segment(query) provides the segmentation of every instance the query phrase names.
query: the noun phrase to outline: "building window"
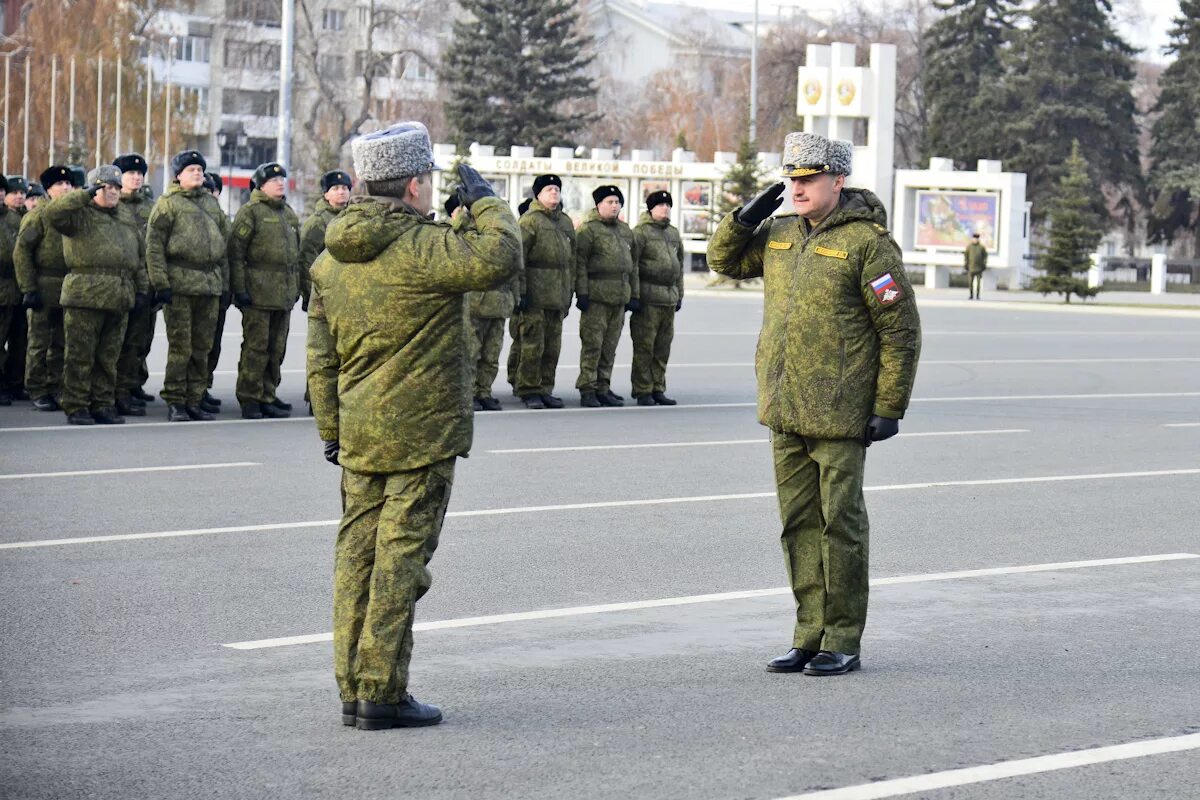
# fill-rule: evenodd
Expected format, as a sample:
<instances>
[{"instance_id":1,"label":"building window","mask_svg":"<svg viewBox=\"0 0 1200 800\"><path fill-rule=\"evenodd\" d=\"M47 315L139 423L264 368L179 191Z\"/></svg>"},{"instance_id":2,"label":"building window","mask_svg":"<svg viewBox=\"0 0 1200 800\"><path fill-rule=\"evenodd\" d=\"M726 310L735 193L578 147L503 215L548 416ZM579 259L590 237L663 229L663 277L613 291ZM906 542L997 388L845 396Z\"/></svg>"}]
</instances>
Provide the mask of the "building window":
<instances>
[{"instance_id":1,"label":"building window","mask_svg":"<svg viewBox=\"0 0 1200 800\"><path fill-rule=\"evenodd\" d=\"M345 12L341 10L331 9L325 9L322 16L322 29L328 31L343 31L345 20Z\"/></svg>"},{"instance_id":2,"label":"building window","mask_svg":"<svg viewBox=\"0 0 1200 800\"><path fill-rule=\"evenodd\" d=\"M868 118L854 118L852 130L852 144L857 147L866 147L869 143L870 130Z\"/></svg>"},{"instance_id":3,"label":"building window","mask_svg":"<svg viewBox=\"0 0 1200 800\"><path fill-rule=\"evenodd\" d=\"M281 23L282 4L274 0L226 0L226 18L232 22L248 22L257 26L272 27L279 27Z\"/></svg>"},{"instance_id":4,"label":"building window","mask_svg":"<svg viewBox=\"0 0 1200 800\"><path fill-rule=\"evenodd\" d=\"M203 63L209 63L211 54L211 38L204 36L187 35L180 40L177 56L180 61Z\"/></svg>"},{"instance_id":5,"label":"building window","mask_svg":"<svg viewBox=\"0 0 1200 800\"><path fill-rule=\"evenodd\" d=\"M202 87L195 87L181 86L178 98L177 113L194 113L198 116L206 116L208 112L208 103L209 89Z\"/></svg>"},{"instance_id":6,"label":"building window","mask_svg":"<svg viewBox=\"0 0 1200 800\"><path fill-rule=\"evenodd\" d=\"M403 77L407 80L420 81L429 81L434 79L434 72L432 67L422 59L414 54L410 54L405 57Z\"/></svg>"},{"instance_id":7,"label":"building window","mask_svg":"<svg viewBox=\"0 0 1200 800\"><path fill-rule=\"evenodd\" d=\"M360 28L366 28L370 25L371 19L371 9L367 6L358 6L356 9L357 23Z\"/></svg>"},{"instance_id":8,"label":"building window","mask_svg":"<svg viewBox=\"0 0 1200 800\"><path fill-rule=\"evenodd\" d=\"M324 55L319 58L318 70L321 77L327 79L343 79L345 76L345 57L341 55Z\"/></svg>"},{"instance_id":9,"label":"building window","mask_svg":"<svg viewBox=\"0 0 1200 800\"><path fill-rule=\"evenodd\" d=\"M355 55L354 68L356 77L366 75L369 68L370 72L369 77L373 79L385 78L390 75L392 58L382 57L378 54L365 51L357 51Z\"/></svg>"},{"instance_id":10,"label":"building window","mask_svg":"<svg viewBox=\"0 0 1200 800\"><path fill-rule=\"evenodd\" d=\"M228 89L223 92L222 101L222 113L234 115L277 116L278 92Z\"/></svg>"},{"instance_id":11,"label":"building window","mask_svg":"<svg viewBox=\"0 0 1200 800\"><path fill-rule=\"evenodd\" d=\"M248 42L232 40L226 42L224 57L224 66L233 68L271 70L279 70L280 62L280 45L267 42Z\"/></svg>"}]
</instances>

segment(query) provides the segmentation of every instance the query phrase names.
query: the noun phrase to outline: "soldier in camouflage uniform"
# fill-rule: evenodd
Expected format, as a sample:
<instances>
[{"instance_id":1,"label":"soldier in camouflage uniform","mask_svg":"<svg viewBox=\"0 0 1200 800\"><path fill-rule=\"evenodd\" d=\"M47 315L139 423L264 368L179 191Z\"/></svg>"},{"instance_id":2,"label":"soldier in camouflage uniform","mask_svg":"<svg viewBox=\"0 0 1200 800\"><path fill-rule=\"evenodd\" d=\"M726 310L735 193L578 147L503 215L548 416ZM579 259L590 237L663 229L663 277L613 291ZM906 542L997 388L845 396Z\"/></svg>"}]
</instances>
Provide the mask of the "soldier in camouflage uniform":
<instances>
[{"instance_id":1,"label":"soldier in camouflage uniform","mask_svg":"<svg viewBox=\"0 0 1200 800\"><path fill-rule=\"evenodd\" d=\"M9 334L25 322L21 295L13 263L13 249L19 227L19 217L4 204L0 208L0 405L9 406L13 403L15 386L7 378L18 366L24 354L17 351L21 343L19 337Z\"/></svg>"},{"instance_id":2,"label":"soldier in camouflage uniform","mask_svg":"<svg viewBox=\"0 0 1200 800\"><path fill-rule=\"evenodd\" d=\"M630 315L630 328L633 347L632 392L638 406L675 405L677 401L665 395L666 383L665 374L674 332L674 316L682 308L683 288L683 246L678 230L669 222L673 201L669 192L659 191L647 196L647 212L643 214L634 232L639 254L638 269L641 298L641 310Z\"/></svg>"},{"instance_id":3,"label":"soldier in camouflage uniform","mask_svg":"<svg viewBox=\"0 0 1200 800\"><path fill-rule=\"evenodd\" d=\"M517 373L520 353L519 334L519 314L514 308L514 312L509 319L508 326L510 345L506 366L506 379L512 389L513 397L519 397L516 391L517 383ZM528 212L534 198L528 196L518 206L516 214L518 221ZM571 271L573 284L573 258ZM518 306L520 305L522 298L518 298ZM574 231L573 225L571 231L573 236Z\"/></svg>"},{"instance_id":4,"label":"soldier in camouflage uniform","mask_svg":"<svg viewBox=\"0 0 1200 800\"><path fill-rule=\"evenodd\" d=\"M520 219L524 258L524 267L518 279L514 321L516 329L510 354L510 381L515 379L514 392L530 409L563 408L563 401L553 393L561 347L562 322L569 310L573 291L576 238L574 227L561 205L561 180L558 175L546 174L535 177L533 188L535 196Z\"/></svg>"},{"instance_id":5,"label":"soldier in camouflage uniform","mask_svg":"<svg viewBox=\"0 0 1200 800\"><path fill-rule=\"evenodd\" d=\"M27 212L25 204L29 187L28 180L24 176L16 175L11 175L6 177L6 192L4 198L4 203L8 209L18 214L22 218Z\"/></svg>"},{"instance_id":6,"label":"soldier in camouflage uniform","mask_svg":"<svg viewBox=\"0 0 1200 800\"><path fill-rule=\"evenodd\" d=\"M320 181L323 196L304 223L300 233L300 287L302 310L308 310L311 283L309 275L309 270L313 262L325 247L324 236L329 223L343 211L349 202L353 182L349 174L342 170L335 170L325 174Z\"/></svg>"},{"instance_id":7,"label":"soldier in camouflage uniform","mask_svg":"<svg viewBox=\"0 0 1200 800\"><path fill-rule=\"evenodd\" d=\"M26 194L25 205L26 212L34 210L40 203L46 199L46 193L44 188L40 182L34 182L29 184L29 189Z\"/></svg>"},{"instance_id":8,"label":"soldier in camouflage uniform","mask_svg":"<svg viewBox=\"0 0 1200 800\"><path fill-rule=\"evenodd\" d=\"M52 202L45 208L45 222L63 236L64 254L69 272L62 285L61 301L64 308L65 348L62 406L70 424L113 424L125 422L115 409L116 369L130 309L148 305L148 282L144 265L145 243L134 219L120 210L121 172L116 166L108 165L94 169L88 176L88 186Z\"/></svg>"},{"instance_id":9,"label":"soldier in camouflage uniform","mask_svg":"<svg viewBox=\"0 0 1200 800\"><path fill-rule=\"evenodd\" d=\"M851 145L811 133L791 133L785 138L784 176L789 178L794 213L770 217L782 202L784 183L774 184L721 222L708 248L709 263L716 272L738 279L764 277L764 320L756 355L759 421L771 430L784 554L797 609L792 651L768 664L769 671L829 675L843 674L860 668L860 641L866 619L868 588L868 518L862 490L866 446L895 435L909 402L920 350L920 326L915 300L896 244L886 229L886 212L877 197L868 191L843 187L851 166Z\"/></svg>"},{"instance_id":10,"label":"soldier in camouflage uniform","mask_svg":"<svg viewBox=\"0 0 1200 800\"><path fill-rule=\"evenodd\" d=\"M219 362L227 312L232 300L231 293L227 287L219 296L218 313L211 347L207 360L207 371L208 375L207 386L198 405L202 410L214 414L219 413L222 401L211 394L210 390L213 386L215 372ZM223 191L223 181L217 172L204 172L204 187L218 202Z\"/></svg>"},{"instance_id":11,"label":"soldier in camouflage uniform","mask_svg":"<svg viewBox=\"0 0 1200 800\"><path fill-rule=\"evenodd\" d=\"M60 407L57 396L61 393L65 342L64 335L64 314L60 299L63 281L67 274L62 237L56 230L45 222L44 214L47 204L42 204L27 213L22 220L13 255L24 306L28 311L28 341L25 383L38 411L59 411ZM75 188L73 173L64 164L50 167L41 174L40 181L47 188L50 201L61 198Z\"/></svg>"},{"instance_id":12,"label":"soldier in camouflage uniform","mask_svg":"<svg viewBox=\"0 0 1200 800\"><path fill-rule=\"evenodd\" d=\"M509 208L473 168L459 166L464 202L475 224L459 228L427 219L432 205L432 148L426 128L419 123L402 123L352 142L356 173L367 182L369 197L357 198L326 232L327 251L313 264L308 337L308 378L317 425L328 459L343 466L344 513L336 544L334 603L334 658L344 723L364 730L437 724L443 718L439 709L417 702L407 691L414 605L431 585L428 564L436 548L450 494L456 458L468 454L472 439L470 347L464 293L489 290L513 278L520 265L521 253L517 224Z\"/></svg>"},{"instance_id":13,"label":"soldier in camouflage uniform","mask_svg":"<svg viewBox=\"0 0 1200 800\"><path fill-rule=\"evenodd\" d=\"M980 299L983 272L987 269L987 261L988 255L987 250L981 243L981 234L977 232L972 235L972 241L966 248L964 254L964 267L969 277L969 299Z\"/></svg>"},{"instance_id":14,"label":"soldier in camouflage uniform","mask_svg":"<svg viewBox=\"0 0 1200 800\"><path fill-rule=\"evenodd\" d=\"M226 255L229 221L210 192L204 189L205 159L196 151L182 151L171 160L176 180L155 203L147 228L146 260L155 303L162 305L168 343L168 351L162 396L168 404L168 421L213 420L213 415L200 407L209 378L207 358L212 342L222 292L228 291L229 273Z\"/></svg>"},{"instance_id":15,"label":"soldier in camouflage uniform","mask_svg":"<svg viewBox=\"0 0 1200 800\"><path fill-rule=\"evenodd\" d=\"M601 186L592 193L597 208L587 215L577 235L575 290L578 306L582 313L579 327L581 340L580 373L576 383L583 407L622 406L624 398L612 392L610 384L616 348L624 326L624 315L627 310L635 313L641 310L639 277L637 269L640 253L632 231L619 217L625 198L617 186Z\"/></svg>"},{"instance_id":16,"label":"soldier in camouflage uniform","mask_svg":"<svg viewBox=\"0 0 1200 800\"><path fill-rule=\"evenodd\" d=\"M0 373L0 382L9 396L21 400L31 399L25 384L26 360L28 345L28 325L23 305L12 310L7 328L0 330L0 334L6 341L6 349L11 355L3 364ZM3 223L8 225L12 236L16 236L22 219L27 212L25 201L28 183L25 177L13 174L4 180L5 192L3 196L4 206L8 212L3 219Z\"/></svg>"},{"instance_id":17,"label":"soldier in camouflage uniform","mask_svg":"<svg viewBox=\"0 0 1200 800\"><path fill-rule=\"evenodd\" d=\"M154 397L143 389L149 378L147 360L153 341L157 312L153 304L148 303L130 312L117 370L117 411L123 415L144 416L146 403ZM143 239L153 204L144 184L149 165L140 154L126 154L117 157L112 164L122 172L121 210L133 219Z\"/></svg>"},{"instance_id":18,"label":"soldier in camouflage uniform","mask_svg":"<svg viewBox=\"0 0 1200 800\"><path fill-rule=\"evenodd\" d=\"M243 336L236 391L244 419L281 418L290 416L291 405L280 400L276 394L281 378L281 366L285 354L291 310L300 295L300 226L298 218L286 202L286 171L279 163L266 163L258 167L253 178L255 185L250 201L239 210L234 219L228 250L234 304L242 311Z\"/></svg>"}]
</instances>

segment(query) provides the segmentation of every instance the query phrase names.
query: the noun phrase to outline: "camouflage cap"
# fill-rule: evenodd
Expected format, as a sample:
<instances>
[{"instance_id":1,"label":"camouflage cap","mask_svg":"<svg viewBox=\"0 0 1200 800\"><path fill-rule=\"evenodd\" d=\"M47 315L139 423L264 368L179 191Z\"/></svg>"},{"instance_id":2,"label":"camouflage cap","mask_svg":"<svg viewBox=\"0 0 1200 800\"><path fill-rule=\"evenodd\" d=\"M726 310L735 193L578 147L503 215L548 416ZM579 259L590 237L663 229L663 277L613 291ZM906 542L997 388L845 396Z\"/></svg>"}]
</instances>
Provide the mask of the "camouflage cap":
<instances>
[{"instance_id":1,"label":"camouflage cap","mask_svg":"<svg viewBox=\"0 0 1200 800\"><path fill-rule=\"evenodd\" d=\"M121 187L121 170L117 167L113 165L102 165L91 170L87 176L87 185L92 186L96 186L102 184L106 184Z\"/></svg>"},{"instance_id":2,"label":"camouflage cap","mask_svg":"<svg viewBox=\"0 0 1200 800\"><path fill-rule=\"evenodd\" d=\"M351 146L355 171L361 180L377 182L417 176L440 168L434 164L431 139L425 125L416 121L395 123L383 130L361 136L353 140Z\"/></svg>"},{"instance_id":3,"label":"camouflage cap","mask_svg":"<svg viewBox=\"0 0 1200 800\"><path fill-rule=\"evenodd\" d=\"M841 140L832 140L819 134L807 132L790 132L785 139L783 157L783 178L795 178L824 173L847 176L851 174L852 152L851 143Z\"/></svg>"}]
</instances>

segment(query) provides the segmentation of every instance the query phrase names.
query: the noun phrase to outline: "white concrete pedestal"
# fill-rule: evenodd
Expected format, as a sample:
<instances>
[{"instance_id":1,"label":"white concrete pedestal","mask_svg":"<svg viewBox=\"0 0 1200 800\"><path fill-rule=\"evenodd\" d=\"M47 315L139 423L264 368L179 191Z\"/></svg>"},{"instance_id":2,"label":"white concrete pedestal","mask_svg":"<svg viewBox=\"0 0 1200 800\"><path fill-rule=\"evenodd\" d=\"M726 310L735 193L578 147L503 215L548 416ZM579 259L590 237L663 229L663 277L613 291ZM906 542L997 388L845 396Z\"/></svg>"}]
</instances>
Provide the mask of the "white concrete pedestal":
<instances>
[{"instance_id":1,"label":"white concrete pedestal","mask_svg":"<svg viewBox=\"0 0 1200 800\"><path fill-rule=\"evenodd\" d=\"M1166 254L1154 254L1151 259L1150 282L1150 292L1153 294L1162 294L1166 292Z\"/></svg>"}]
</instances>

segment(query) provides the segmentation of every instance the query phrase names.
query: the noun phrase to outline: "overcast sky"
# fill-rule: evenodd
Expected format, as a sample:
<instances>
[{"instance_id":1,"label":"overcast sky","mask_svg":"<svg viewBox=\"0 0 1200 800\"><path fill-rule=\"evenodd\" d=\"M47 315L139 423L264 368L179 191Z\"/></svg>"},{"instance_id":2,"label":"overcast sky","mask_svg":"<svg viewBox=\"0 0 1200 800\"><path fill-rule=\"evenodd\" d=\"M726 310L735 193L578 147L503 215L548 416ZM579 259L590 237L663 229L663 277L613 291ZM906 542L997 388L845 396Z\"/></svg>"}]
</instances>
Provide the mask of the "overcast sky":
<instances>
[{"instance_id":1,"label":"overcast sky","mask_svg":"<svg viewBox=\"0 0 1200 800\"><path fill-rule=\"evenodd\" d=\"M1161 63L1165 61L1161 48L1167 43L1167 32L1172 18L1180 13L1177 0L1113 0L1120 30L1129 42L1144 51L1141 57L1147 60ZM829 12L839 7L840 3L829 0L761 0L760 9L783 7L796 7L815 12ZM691 6L745 11L754 0L653 0Z\"/></svg>"}]
</instances>

